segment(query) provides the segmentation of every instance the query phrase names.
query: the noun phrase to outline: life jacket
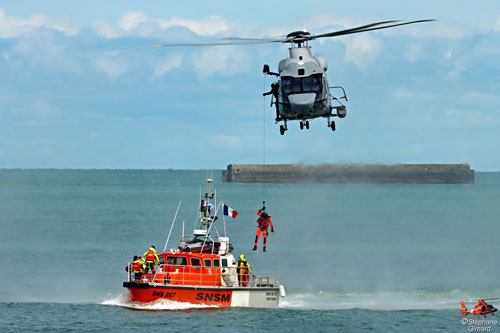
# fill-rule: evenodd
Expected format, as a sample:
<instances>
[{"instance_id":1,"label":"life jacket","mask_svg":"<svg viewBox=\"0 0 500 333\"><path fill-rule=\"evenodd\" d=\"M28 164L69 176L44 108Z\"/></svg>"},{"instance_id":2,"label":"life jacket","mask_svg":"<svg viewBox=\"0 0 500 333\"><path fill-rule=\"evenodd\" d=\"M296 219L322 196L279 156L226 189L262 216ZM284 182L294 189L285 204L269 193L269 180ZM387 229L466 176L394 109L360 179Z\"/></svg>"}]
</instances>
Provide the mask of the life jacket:
<instances>
[{"instance_id":1,"label":"life jacket","mask_svg":"<svg viewBox=\"0 0 500 333\"><path fill-rule=\"evenodd\" d=\"M261 230L267 229L269 225L269 220L268 222L269 217L267 218L263 218L265 217L260 216L257 221L257 222L261 228Z\"/></svg>"},{"instance_id":2,"label":"life jacket","mask_svg":"<svg viewBox=\"0 0 500 333\"><path fill-rule=\"evenodd\" d=\"M138 273L142 271L142 264L140 262L136 261L135 260L132 264L132 268L134 273Z\"/></svg>"},{"instance_id":3,"label":"life jacket","mask_svg":"<svg viewBox=\"0 0 500 333\"><path fill-rule=\"evenodd\" d=\"M146 255L146 261L150 261L154 262L155 260L155 255L154 251L149 250Z\"/></svg>"}]
</instances>

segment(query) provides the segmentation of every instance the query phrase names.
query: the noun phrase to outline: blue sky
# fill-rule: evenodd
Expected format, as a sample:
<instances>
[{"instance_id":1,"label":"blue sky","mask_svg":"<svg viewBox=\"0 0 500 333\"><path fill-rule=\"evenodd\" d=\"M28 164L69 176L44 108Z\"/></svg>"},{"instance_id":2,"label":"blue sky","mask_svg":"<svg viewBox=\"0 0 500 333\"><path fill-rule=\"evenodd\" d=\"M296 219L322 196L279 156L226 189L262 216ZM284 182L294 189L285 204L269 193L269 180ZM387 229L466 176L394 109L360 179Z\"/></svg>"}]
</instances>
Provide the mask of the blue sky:
<instances>
[{"instance_id":1,"label":"blue sky","mask_svg":"<svg viewBox=\"0 0 500 333\"><path fill-rule=\"evenodd\" d=\"M470 163L475 170L500 171L500 8L495 1L462 2L459 6L456 1L422 1L401 5L401 1L315 1L309 6L283 1L253 1L249 4L237 4L233 1L204 2L194 1L173 2L169 1L71 1L33 1L20 0L0 3L0 168L222 168L232 163L307 163ZM313 120L309 131L300 131L296 122L289 123L289 130L283 137L274 123L274 110L269 107L270 99L261 97L273 79L262 75L262 66L266 63L276 72L278 61L288 55L287 45L275 44L270 45L190 48L151 48L152 45L171 42L211 42L223 36L273 37L304 28L313 33L323 33L385 20L413 20L433 18L435 22L310 42L313 54L324 56L329 66L327 73L330 85L343 85L350 99L346 119L338 120L335 134L327 128L325 119Z\"/></svg>"}]
</instances>

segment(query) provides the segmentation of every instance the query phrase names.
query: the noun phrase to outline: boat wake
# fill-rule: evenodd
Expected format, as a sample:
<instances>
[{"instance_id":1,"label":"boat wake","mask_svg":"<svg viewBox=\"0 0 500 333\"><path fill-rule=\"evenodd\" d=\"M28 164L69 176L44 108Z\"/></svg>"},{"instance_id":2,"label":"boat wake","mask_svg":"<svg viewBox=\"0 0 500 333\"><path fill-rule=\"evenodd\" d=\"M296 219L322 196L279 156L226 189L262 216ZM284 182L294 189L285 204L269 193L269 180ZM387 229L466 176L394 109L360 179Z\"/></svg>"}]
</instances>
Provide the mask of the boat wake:
<instances>
[{"instance_id":1,"label":"boat wake","mask_svg":"<svg viewBox=\"0 0 500 333\"><path fill-rule=\"evenodd\" d=\"M128 293L121 293L121 294L113 298L108 299L101 302L102 305L106 305L123 307L132 309L136 310L153 311L175 311L180 310L203 309L210 309L214 308L217 309L220 307L213 305L204 305L179 302L164 299L160 299L156 301L147 303L135 302L131 300Z\"/></svg>"},{"instance_id":2,"label":"boat wake","mask_svg":"<svg viewBox=\"0 0 500 333\"><path fill-rule=\"evenodd\" d=\"M322 291L311 293L295 294L289 293L286 298L282 299L280 303L280 308L299 309L334 310L359 309L386 311L415 310L441 310L456 309L460 307L460 299L464 297L463 293L456 290L448 292L423 292L419 291L407 292L387 292L365 293L337 293Z\"/></svg>"}]
</instances>

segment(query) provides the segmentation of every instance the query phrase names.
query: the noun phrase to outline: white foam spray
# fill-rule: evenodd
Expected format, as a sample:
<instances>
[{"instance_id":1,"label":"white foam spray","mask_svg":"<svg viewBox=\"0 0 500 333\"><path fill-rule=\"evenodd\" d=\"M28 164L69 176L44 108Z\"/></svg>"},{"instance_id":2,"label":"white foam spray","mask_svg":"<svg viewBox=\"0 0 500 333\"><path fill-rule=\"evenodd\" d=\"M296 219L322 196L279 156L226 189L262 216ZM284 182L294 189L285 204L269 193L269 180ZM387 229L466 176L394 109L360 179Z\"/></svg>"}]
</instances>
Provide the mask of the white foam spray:
<instances>
[{"instance_id":1,"label":"white foam spray","mask_svg":"<svg viewBox=\"0 0 500 333\"><path fill-rule=\"evenodd\" d=\"M147 303L135 302L131 300L128 293L122 293L117 296L110 298L101 302L102 305L118 306L123 307L129 308L137 310L156 311L172 311L179 310L198 309L215 308L219 307L212 305L206 305L194 304L182 302L178 302L170 300L164 299L160 299L156 301Z\"/></svg>"},{"instance_id":2,"label":"white foam spray","mask_svg":"<svg viewBox=\"0 0 500 333\"><path fill-rule=\"evenodd\" d=\"M450 292L423 292L419 291L407 292L397 292L393 291L387 292L359 293L337 293L321 291L313 293L294 294L290 294L279 303L281 308L307 309L330 310L361 309L385 311L412 310L435 310L460 309L460 299L466 294L458 290L454 290Z\"/></svg>"}]
</instances>

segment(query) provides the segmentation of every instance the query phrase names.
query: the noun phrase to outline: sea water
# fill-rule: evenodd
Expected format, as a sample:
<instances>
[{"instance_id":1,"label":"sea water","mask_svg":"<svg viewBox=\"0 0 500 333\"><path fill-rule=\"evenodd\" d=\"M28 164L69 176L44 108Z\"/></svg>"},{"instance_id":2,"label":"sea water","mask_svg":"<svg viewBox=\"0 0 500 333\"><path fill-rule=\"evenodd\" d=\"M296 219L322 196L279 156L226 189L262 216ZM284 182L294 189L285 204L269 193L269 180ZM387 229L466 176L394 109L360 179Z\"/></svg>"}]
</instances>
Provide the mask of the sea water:
<instances>
[{"instance_id":1,"label":"sea water","mask_svg":"<svg viewBox=\"0 0 500 333\"><path fill-rule=\"evenodd\" d=\"M2 169L0 173L0 330L16 332L93 331L148 331L329 332L338 331L465 332L484 327L500 332L500 324L484 325L461 322L460 301L500 296L500 267L498 259L500 230L500 173L476 173L476 183L456 185L412 184L253 184L221 183L220 170L38 170ZM215 226L221 235L226 231L235 249L233 255L245 254L255 275L275 275L285 287L287 295L277 309L219 308L164 301L146 305L131 302L121 283L127 279L125 264L154 244L159 251L176 247L184 225L186 232L193 231L201 195L206 189L203 181L208 175L214 178L217 198L240 213L234 218L219 219ZM262 239L257 252L252 251L256 228L257 212L264 199L276 231L268 237L268 252L262 252ZM181 205L169 244L165 243L179 201ZM500 302L491 301L498 309Z\"/></svg>"}]
</instances>

